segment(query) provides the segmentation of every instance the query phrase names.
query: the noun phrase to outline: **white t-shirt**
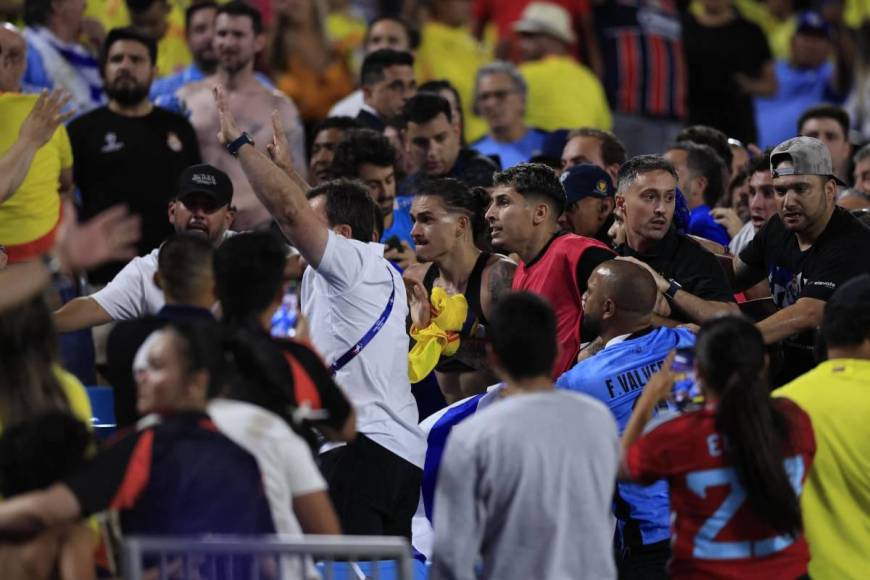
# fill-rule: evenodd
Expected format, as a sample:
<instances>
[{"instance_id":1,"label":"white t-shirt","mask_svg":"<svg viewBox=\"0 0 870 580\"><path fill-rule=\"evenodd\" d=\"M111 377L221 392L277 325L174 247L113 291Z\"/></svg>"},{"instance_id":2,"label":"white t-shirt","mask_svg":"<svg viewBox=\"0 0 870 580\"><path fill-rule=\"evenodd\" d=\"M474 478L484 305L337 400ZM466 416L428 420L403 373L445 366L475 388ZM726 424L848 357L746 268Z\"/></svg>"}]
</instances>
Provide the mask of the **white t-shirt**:
<instances>
[{"instance_id":1,"label":"white t-shirt","mask_svg":"<svg viewBox=\"0 0 870 580\"><path fill-rule=\"evenodd\" d=\"M752 221L750 220L743 226L729 243L729 250L733 255L738 256L743 249L751 242L755 234L755 230Z\"/></svg>"},{"instance_id":2,"label":"white t-shirt","mask_svg":"<svg viewBox=\"0 0 870 580\"><path fill-rule=\"evenodd\" d=\"M328 489L315 463L310 449L303 439L293 431L281 417L266 409L246 402L226 399L216 399L209 402L208 413L222 433L255 457L263 477L265 490L276 531L280 534L302 534L301 527L292 510L292 501L294 497Z\"/></svg>"},{"instance_id":3,"label":"white t-shirt","mask_svg":"<svg viewBox=\"0 0 870 580\"><path fill-rule=\"evenodd\" d=\"M156 314L165 304L163 293L153 280L158 268L159 247L146 255L134 258L103 288L90 296L116 321L137 319ZM237 232L225 231L222 241L234 236Z\"/></svg>"},{"instance_id":4,"label":"white t-shirt","mask_svg":"<svg viewBox=\"0 0 870 580\"><path fill-rule=\"evenodd\" d=\"M116 321L136 319L155 314L166 304L162 291L156 286L153 275L157 272L159 248L155 248L147 255L134 258L103 288L90 296Z\"/></svg>"},{"instance_id":5,"label":"white t-shirt","mask_svg":"<svg viewBox=\"0 0 870 580\"><path fill-rule=\"evenodd\" d=\"M383 245L350 240L330 231L324 254L317 269L308 268L303 277L301 292L302 311L309 321L311 341L329 365L349 350L371 329L386 307L391 291L395 287L394 305L386 323L362 351L336 374L335 380L343 389L356 410L358 431L407 461L422 468L425 451L425 440L418 426L417 406L411 391L407 368L408 338L405 322L409 312L404 284L400 275L383 256Z\"/></svg>"},{"instance_id":6,"label":"white t-shirt","mask_svg":"<svg viewBox=\"0 0 870 580\"><path fill-rule=\"evenodd\" d=\"M301 537L303 532L292 508L292 498L327 489L327 485L315 463L308 445L277 415L263 408L246 402L227 399L215 399L209 402L208 413L220 431L254 457L260 470L276 533ZM282 558L282 579L319 578L310 561L291 557Z\"/></svg>"},{"instance_id":7,"label":"white t-shirt","mask_svg":"<svg viewBox=\"0 0 870 580\"><path fill-rule=\"evenodd\" d=\"M356 118L362 108L364 102L363 91L358 89L335 104L330 110L328 114L329 117L344 116Z\"/></svg>"}]
</instances>

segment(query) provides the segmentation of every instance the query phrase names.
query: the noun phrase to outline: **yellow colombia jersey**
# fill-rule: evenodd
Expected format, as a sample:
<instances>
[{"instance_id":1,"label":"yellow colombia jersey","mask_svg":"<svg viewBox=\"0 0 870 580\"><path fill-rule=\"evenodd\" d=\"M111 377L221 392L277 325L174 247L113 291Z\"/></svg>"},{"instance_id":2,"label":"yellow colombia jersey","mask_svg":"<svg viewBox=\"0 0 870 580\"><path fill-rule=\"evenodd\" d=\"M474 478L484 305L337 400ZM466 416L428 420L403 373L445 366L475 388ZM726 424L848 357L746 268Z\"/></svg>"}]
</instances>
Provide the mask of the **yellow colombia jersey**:
<instances>
[{"instance_id":1,"label":"yellow colombia jersey","mask_svg":"<svg viewBox=\"0 0 870 580\"><path fill-rule=\"evenodd\" d=\"M774 392L775 396L789 397L811 417L817 448L816 455L806 482L801 502L806 536L811 554L809 574L812 578L845 580L866 578L870 568L870 360L848 359L834 359L821 364L813 370Z\"/></svg>"},{"instance_id":2,"label":"yellow colombia jersey","mask_svg":"<svg viewBox=\"0 0 870 580\"><path fill-rule=\"evenodd\" d=\"M529 89L527 101L526 119L527 125L548 131L589 127L610 130L612 125L612 117L602 85L596 76L587 68L568 56L553 56L522 64L520 70L527 82Z\"/></svg>"},{"instance_id":3,"label":"yellow colombia jersey","mask_svg":"<svg viewBox=\"0 0 870 580\"><path fill-rule=\"evenodd\" d=\"M446 79L456 88L460 96L465 126L465 137L468 142L472 142L483 136L487 130L485 122L473 113L473 101L474 85L478 68L491 60L491 52L475 40L470 31L465 28L453 28L437 22L430 21L424 25L421 34L421 42L415 58L415 67L418 83L434 80Z\"/></svg>"},{"instance_id":4,"label":"yellow colombia jersey","mask_svg":"<svg viewBox=\"0 0 870 580\"><path fill-rule=\"evenodd\" d=\"M192 59L185 38L185 11L189 4L189 0L167 0L170 7L167 32L158 44L158 53L157 64L159 77L177 73L189 65ZM111 28L130 26L130 17L124 0L87 0L86 5L85 15L100 21L108 32Z\"/></svg>"},{"instance_id":5,"label":"yellow colombia jersey","mask_svg":"<svg viewBox=\"0 0 870 580\"><path fill-rule=\"evenodd\" d=\"M0 245L16 245L31 242L47 234L57 223L60 210L59 181L61 169L72 168L72 155L70 142L65 128L61 126L55 132L49 142L38 150L21 185L0 207ZM0 157L16 142L21 125L34 106L39 95L13 93L1 93L0 98Z\"/></svg>"}]
</instances>

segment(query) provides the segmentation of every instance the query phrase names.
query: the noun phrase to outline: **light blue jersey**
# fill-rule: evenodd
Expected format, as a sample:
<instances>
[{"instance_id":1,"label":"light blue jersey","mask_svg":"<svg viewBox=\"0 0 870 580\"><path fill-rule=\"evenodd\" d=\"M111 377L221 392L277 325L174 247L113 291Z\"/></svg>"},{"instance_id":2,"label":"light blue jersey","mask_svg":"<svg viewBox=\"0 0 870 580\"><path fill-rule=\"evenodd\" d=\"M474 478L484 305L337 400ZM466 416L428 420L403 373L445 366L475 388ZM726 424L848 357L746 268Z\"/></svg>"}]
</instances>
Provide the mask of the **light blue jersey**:
<instances>
[{"instance_id":1,"label":"light blue jersey","mask_svg":"<svg viewBox=\"0 0 870 580\"><path fill-rule=\"evenodd\" d=\"M626 428L636 401L650 377L659 370L669 352L678 348L692 348L695 343L695 336L690 330L661 327L637 336L631 336L621 341L612 341L599 353L579 363L557 380L557 388L572 390L591 396L606 404L615 417L621 434ZM669 496L666 481L660 481L648 486L619 482L614 503L614 513L617 518L621 546L647 545L670 538Z\"/></svg>"}]
</instances>

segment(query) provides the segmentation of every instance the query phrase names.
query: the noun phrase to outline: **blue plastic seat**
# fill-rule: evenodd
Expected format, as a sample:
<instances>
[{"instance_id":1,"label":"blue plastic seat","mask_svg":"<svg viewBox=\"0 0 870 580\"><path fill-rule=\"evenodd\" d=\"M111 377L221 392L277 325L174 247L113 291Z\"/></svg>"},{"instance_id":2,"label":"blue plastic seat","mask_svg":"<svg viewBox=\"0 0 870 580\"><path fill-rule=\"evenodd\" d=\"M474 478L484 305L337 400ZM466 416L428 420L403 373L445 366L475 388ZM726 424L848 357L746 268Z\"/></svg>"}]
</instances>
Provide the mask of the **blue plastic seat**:
<instances>
[{"instance_id":1,"label":"blue plastic seat","mask_svg":"<svg viewBox=\"0 0 870 580\"><path fill-rule=\"evenodd\" d=\"M92 410L92 417L91 421L95 437L99 440L104 440L111 436L116 430L117 426L114 411L114 399L112 387L102 386L88 386L86 389L90 402Z\"/></svg>"}]
</instances>

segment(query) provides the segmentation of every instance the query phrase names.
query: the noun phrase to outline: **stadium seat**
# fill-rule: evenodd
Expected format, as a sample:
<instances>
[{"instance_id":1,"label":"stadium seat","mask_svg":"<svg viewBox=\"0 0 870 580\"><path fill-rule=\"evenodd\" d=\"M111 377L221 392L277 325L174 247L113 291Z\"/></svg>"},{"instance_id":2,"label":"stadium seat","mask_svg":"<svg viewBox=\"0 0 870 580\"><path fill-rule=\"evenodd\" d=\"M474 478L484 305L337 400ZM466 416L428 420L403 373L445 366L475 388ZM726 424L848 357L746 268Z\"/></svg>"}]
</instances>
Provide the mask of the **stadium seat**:
<instances>
[{"instance_id":1,"label":"stadium seat","mask_svg":"<svg viewBox=\"0 0 870 580\"><path fill-rule=\"evenodd\" d=\"M114 411L113 391L111 387L105 386L88 386L86 389L90 402L92 410L92 417L91 421L95 437L99 440L104 440L111 436L115 431L117 426Z\"/></svg>"}]
</instances>

